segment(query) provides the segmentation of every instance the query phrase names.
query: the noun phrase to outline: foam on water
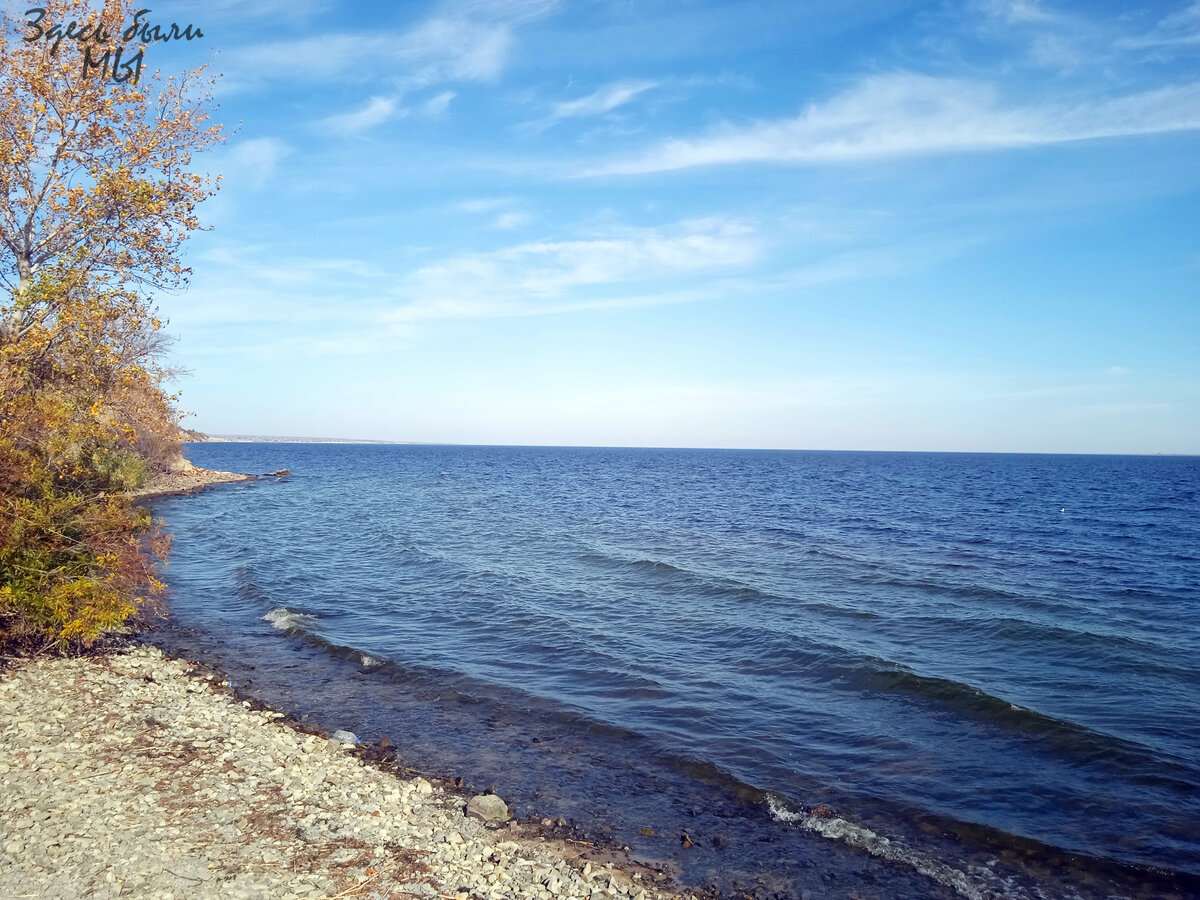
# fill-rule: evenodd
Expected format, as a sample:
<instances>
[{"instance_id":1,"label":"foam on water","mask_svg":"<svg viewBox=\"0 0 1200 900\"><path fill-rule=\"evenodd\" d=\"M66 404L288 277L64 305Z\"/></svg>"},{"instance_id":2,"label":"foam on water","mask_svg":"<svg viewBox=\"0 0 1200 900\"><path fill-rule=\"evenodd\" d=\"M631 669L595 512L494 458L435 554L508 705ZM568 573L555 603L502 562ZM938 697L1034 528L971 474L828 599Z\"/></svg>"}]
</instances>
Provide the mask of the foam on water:
<instances>
[{"instance_id":1,"label":"foam on water","mask_svg":"<svg viewBox=\"0 0 1200 900\"><path fill-rule=\"evenodd\" d=\"M269 622L273 627L282 632L289 633L308 632L310 623L316 620L316 616L296 610L289 609L285 607L278 607L262 616L262 620Z\"/></svg>"},{"instance_id":2,"label":"foam on water","mask_svg":"<svg viewBox=\"0 0 1200 900\"><path fill-rule=\"evenodd\" d=\"M1003 884L989 872L977 871L969 874L896 840L878 834L870 829L837 816L819 816L806 811L791 810L783 799L768 793L768 807L773 818L779 822L798 826L832 840L837 840L882 859L908 866L936 882L952 889L968 900L992 900L997 897L1025 898L1029 895L1014 892L1011 886Z\"/></svg>"}]
</instances>

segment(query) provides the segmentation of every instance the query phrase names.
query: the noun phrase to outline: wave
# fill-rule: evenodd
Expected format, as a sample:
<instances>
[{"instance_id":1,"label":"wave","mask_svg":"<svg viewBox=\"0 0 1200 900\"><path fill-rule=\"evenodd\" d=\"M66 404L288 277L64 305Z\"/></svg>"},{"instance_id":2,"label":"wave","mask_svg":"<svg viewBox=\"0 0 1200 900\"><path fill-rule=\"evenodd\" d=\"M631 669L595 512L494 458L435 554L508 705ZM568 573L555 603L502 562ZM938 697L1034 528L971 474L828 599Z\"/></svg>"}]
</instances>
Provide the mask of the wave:
<instances>
[{"instance_id":1,"label":"wave","mask_svg":"<svg viewBox=\"0 0 1200 900\"><path fill-rule=\"evenodd\" d=\"M284 607L279 607L262 616L262 620L269 622L276 629L287 634L300 634L307 635L311 634L309 624L317 619L315 615Z\"/></svg>"},{"instance_id":2,"label":"wave","mask_svg":"<svg viewBox=\"0 0 1200 900\"><path fill-rule=\"evenodd\" d=\"M840 841L852 847L888 861L910 867L919 873L971 900L991 900L998 896L1014 896L1013 888L985 870L963 871L895 839L882 836L867 828L835 815L819 815L808 811L791 809L778 795L768 794L767 803L771 816L778 822L800 826L827 839Z\"/></svg>"},{"instance_id":3,"label":"wave","mask_svg":"<svg viewBox=\"0 0 1200 900\"><path fill-rule=\"evenodd\" d=\"M834 563L837 572L822 571L822 579L835 577L843 583L887 589L892 588L975 603L984 602L1003 608L1021 607L1055 611L1074 608L1084 601L1060 594L1053 597L1045 596L1033 589L1021 590L948 577L936 579L908 572L894 564L844 553L820 546L806 546L800 550L801 554ZM674 580L708 594L722 594L741 601L766 602L815 608L813 601L789 592L783 593L751 584L739 578L703 571L673 562L589 547L579 558L584 562L609 568L641 573L667 581ZM846 609L835 604L822 603L823 610L840 616L861 614L861 610ZM975 565L941 565L944 570L971 570L983 574Z\"/></svg>"}]
</instances>

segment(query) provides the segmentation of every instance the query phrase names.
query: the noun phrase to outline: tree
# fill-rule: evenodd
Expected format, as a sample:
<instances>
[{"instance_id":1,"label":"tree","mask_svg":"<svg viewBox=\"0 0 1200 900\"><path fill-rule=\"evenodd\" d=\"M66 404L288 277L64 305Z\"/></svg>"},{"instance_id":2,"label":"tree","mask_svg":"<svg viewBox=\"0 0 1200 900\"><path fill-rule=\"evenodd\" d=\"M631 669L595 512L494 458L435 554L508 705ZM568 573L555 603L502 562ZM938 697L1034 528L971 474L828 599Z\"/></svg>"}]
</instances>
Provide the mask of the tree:
<instances>
[{"instance_id":1,"label":"tree","mask_svg":"<svg viewBox=\"0 0 1200 900\"><path fill-rule=\"evenodd\" d=\"M84 74L83 57L88 50L116 49L138 10L132 0L107 0L99 13L85 0L46 0L46 14L35 27L6 10L0 37L0 280L15 298L0 326L0 339L19 340L26 331L101 278L116 286L178 287L187 276L177 254L183 239L198 226L194 208L215 189L210 179L189 169L192 155L220 140L220 126L209 125L205 107L210 98L201 70L164 80L157 71L139 83L114 83L95 72ZM114 36L106 48L64 39L58 45L48 38L52 27L66 28L70 22ZM50 275L60 286L70 273L70 288L58 292L51 304L44 295L31 302L28 293L39 277Z\"/></svg>"},{"instance_id":2,"label":"tree","mask_svg":"<svg viewBox=\"0 0 1200 900\"><path fill-rule=\"evenodd\" d=\"M177 413L161 386L161 327L148 290L177 288L187 280L179 255L182 243L198 226L195 207L215 190L215 183L190 169L192 154L220 140L220 126L209 125L203 72L117 83L85 65L85 60L116 50L138 10L129 0L106 0L99 10L86 0L47 0L37 24L5 11L0 28L0 284L9 296L0 299L0 640L66 647L87 644L105 630L118 626L161 590L152 560L165 552L165 541L144 511L134 508L122 493L139 482L164 446L177 448Z\"/></svg>"}]
</instances>

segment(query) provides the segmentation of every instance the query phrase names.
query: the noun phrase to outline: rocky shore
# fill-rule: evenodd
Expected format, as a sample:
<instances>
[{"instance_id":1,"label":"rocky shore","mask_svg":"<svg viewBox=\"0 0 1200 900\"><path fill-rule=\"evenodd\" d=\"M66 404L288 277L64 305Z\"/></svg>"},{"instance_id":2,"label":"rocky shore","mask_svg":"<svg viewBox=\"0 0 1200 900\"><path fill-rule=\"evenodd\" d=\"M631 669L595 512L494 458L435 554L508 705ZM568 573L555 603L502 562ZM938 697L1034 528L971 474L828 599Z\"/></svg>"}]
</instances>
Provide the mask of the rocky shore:
<instances>
[{"instance_id":1,"label":"rocky shore","mask_svg":"<svg viewBox=\"0 0 1200 900\"><path fill-rule=\"evenodd\" d=\"M202 469L189 465L185 468L157 475L141 488L128 494L131 498L139 502L162 496L195 493L205 490L217 484L258 480L259 475L247 474Z\"/></svg>"},{"instance_id":2,"label":"rocky shore","mask_svg":"<svg viewBox=\"0 0 1200 900\"><path fill-rule=\"evenodd\" d=\"M500 797L464 798L424 777L403 777L375 765L346 732L331 738L291 728L281 713L255 708L235 696L214 673L137 644L128 650L91 658L22 660L0 674L0 898L152 898L166 900L218 898L392 898L542 900L565 898L608 900L682 897L653 882L654 872L606 861L583 841L549 840L512 821Z\"/></svg>"}]
</instances>

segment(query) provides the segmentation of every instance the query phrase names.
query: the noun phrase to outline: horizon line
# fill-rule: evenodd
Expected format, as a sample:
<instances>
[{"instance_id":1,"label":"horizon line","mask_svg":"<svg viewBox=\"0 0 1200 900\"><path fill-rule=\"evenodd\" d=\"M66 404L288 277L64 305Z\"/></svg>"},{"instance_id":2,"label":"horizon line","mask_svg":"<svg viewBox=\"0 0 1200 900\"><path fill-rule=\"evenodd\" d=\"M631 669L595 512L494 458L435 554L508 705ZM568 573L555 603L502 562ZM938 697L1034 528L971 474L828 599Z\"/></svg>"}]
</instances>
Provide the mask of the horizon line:
<instances>
[{"instance_id":1,"label":"horizon line","mask_svg":"<svg viewBox=\"0 0 1200 900\"><path fill-rule=\"evenodd\" d=\"M1200 458L1200 452L1151 451L1127 452L1072 450L1068 451L1040 450L959 450L839 448L696 446L601 444L539 444L429 441L406 441L382 439L213 434L206 440L181 441L181 443L319 443L369 445L538 449L672 450L685 451L809 453L901 453L924 454L1068 456L1161 457Z\"/></svg>"}]
</instances>

